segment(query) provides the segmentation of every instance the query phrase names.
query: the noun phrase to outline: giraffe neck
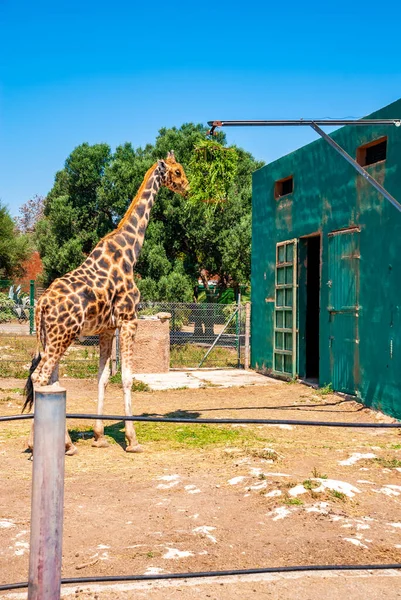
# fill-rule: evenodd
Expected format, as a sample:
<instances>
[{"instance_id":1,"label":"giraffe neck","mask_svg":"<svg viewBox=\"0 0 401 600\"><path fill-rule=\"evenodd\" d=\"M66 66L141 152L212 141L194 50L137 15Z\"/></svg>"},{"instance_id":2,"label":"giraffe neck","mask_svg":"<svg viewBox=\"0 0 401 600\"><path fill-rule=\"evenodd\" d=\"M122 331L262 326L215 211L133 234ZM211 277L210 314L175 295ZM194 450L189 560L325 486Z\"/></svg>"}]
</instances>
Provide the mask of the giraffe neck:
<instances>
[{"instance_id":1,"label":"giraffe neck","mask_svg":"<svg viewBox=\"0 0 401 600\"><path fill-rule=\"evenodd\" d=\"M117 227L116 234L122 236L127 244L132 249L133 255L133 262L136 263L143 244L146 230L149 220L150 212L162 182L162 171L156 162L147 172L135 198L132 201L125 215Z\"/></svg>"}]
</instances>

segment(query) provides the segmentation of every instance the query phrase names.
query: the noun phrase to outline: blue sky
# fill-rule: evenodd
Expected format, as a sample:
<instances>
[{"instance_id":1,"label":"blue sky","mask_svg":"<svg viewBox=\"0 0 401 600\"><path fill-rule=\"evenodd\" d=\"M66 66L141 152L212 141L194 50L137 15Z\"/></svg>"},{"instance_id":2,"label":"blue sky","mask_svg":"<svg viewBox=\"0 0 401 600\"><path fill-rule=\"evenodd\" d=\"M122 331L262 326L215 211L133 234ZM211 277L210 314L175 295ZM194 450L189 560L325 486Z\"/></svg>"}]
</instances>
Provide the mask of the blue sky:
<instances>
[{"instance_id":1,"label":"blue sky","mask_svg":"<svg viewBox=\"0 0 401 600\"><path fill-rule=\"evenodd\" d=\"M360 117L401 97L401 67L399 44L399 2L321 2L259 2L237 3L225 1L186 3L85 0L35 0L0 0L0 197L14 215L18 214L18 207L35 194L45 195L52 186L54 175L74 147L83 142L106 142L113 147L128 140L137 146L155 141L158 129L191 121L204 123L212 119L238 119ZM316 134L306 128L243 128L226 130L228 142L243 146L257 158L270 161L314 139Z\"/></svg>"}]
</instances>

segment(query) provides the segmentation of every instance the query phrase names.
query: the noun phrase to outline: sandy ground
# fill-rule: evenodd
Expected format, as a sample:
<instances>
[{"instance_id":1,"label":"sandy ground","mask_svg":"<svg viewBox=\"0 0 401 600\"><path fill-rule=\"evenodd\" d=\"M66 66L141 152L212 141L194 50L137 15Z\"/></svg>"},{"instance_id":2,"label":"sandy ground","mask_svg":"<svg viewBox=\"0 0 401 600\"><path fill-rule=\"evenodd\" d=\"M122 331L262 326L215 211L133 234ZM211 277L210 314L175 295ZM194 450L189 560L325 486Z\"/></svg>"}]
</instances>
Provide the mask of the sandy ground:
<instances>
[{"instance_id":1,"label":"sandy ground","mask_svg":"<svg viewBox=\"0 0 401 600\"><path fill-rule=\"evenodd\" d=\"M293 426L225 426L140 424L136 429L146 452L135 456L124 453L123 423L107 423L106 431L112 444L107 449L91 448L90 423L69 421L69 426L80 452L66 461L63 577L183 572L293 565L401 563L401 438L398 430L328 428ZM246 417L361 422L391 422L389 418L373 412L348 399L333 395L322 396L309 387L269 380L266 386L248 386L224 389L218 387L135 393L135 414L202 417ZM65 591L65 598L139 598L243 598L248 594L255 598L339 598L347 594L349 598L401 598L401 581L398 571L385 574L310 575L213 581L130 584L131 588L77 587ZM0 584L26 580L28 566L31 462L25 452L29 422L0 423ZM69 412L94 412L97 385L91 381L65 380ZM0 380L0 415L19 413L21 380ZM116 384L107 390L106 410L114 414L122 413L121 387ZM21 598L25 595L5 593L0 597Z\"/></svg>"}]
</instances>

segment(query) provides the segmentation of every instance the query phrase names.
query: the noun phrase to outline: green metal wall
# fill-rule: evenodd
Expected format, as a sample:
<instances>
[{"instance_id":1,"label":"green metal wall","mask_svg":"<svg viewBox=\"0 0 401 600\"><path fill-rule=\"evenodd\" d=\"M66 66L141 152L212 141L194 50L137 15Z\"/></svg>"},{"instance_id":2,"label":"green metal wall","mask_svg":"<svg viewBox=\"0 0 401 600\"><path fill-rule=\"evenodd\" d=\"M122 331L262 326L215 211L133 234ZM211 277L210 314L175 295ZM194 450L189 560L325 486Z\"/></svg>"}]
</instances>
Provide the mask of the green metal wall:
<instances>
[{"instance_id":1,"label":"green metal wall","mask_svg":"<svg viewBox=\"0 0 401 600\"><path fill-rule=\"evenodd\" d=\"M357 374L354 381L358 397L367 404L401 419L401 214L323 140L320 139L254 172L253 180L252 271L252 340L251 361L254 368L268 372L272 370L273 352L276 243L317 233L321 233L320 360L319 384L333 383L333 367L330 363L330 333L328 252L330 232L360 225L359 249L358 304L358 333ZM401 202L401 128L388 126L360 127L347 126L335 132L332 137L354 158L358 147L383 136L388 138L386 161L366 168L396 199ZM293 193L278 200L274 199L274 182L291 175L295 178ZM370 118L401 118L401 100L371 114ZM299 312L305 308L302 244L300 244L299 286ZM302 327L300 322L299 371L303 369Z\"/></svg>"}]
</instances>

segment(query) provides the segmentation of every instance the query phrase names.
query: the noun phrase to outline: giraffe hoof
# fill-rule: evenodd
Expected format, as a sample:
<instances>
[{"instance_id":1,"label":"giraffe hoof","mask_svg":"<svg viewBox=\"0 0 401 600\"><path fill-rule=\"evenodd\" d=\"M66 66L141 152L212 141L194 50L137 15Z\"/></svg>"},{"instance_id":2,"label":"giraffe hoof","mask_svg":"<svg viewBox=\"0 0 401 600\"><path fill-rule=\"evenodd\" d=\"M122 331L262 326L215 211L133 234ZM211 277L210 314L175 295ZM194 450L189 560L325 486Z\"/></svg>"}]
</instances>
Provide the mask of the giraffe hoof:
<instances>
[{"instance_id":1,"label":"giraffe hoof","mask_svg":"<svg viewBox=\"0 0 401 600\"><path fill-rule=\"evenodd\" d=\"M92 447L103 448L109 447L109 444L105 438L101 438L97 440L93 440L92 445Z\"/></svg>"},{"instance_id":2,"label":"giraffe hoof","mask_svg":"<svg viewBox=\"0 0 401 600\"><path fill-rule=\"evenodd\" d=\"M65 450L65 455L70 456L72 456L78 453L78 449L74 446L72 446Z\"/></svg>"},{"instance_id":3,"label":"giraffe hoof","mask_svg":"<svg viewBox=\"0 0 401 600\"><path fill-rule=\"evenodd\" d=\"M137 444L136 446L132 446L130 445L126 447L126 452L135 453L139 453L143 452L143 449L141 445Z\"/></svg>"}]
</instances>

